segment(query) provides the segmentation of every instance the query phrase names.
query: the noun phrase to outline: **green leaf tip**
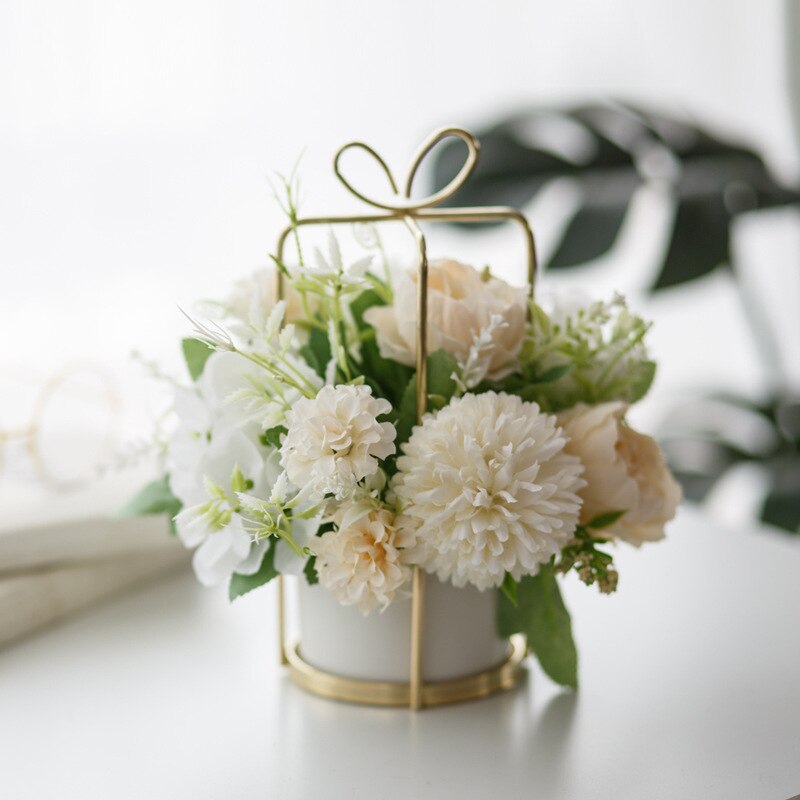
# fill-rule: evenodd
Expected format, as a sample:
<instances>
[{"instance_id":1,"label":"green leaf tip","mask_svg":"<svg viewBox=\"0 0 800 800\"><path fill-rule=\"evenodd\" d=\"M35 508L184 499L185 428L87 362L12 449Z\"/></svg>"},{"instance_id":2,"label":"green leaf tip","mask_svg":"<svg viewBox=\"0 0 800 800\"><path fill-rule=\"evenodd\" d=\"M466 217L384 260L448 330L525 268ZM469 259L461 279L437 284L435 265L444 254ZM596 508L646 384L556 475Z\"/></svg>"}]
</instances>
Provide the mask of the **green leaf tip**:
<instances>
[{"instance_id":1,"label":"green leaf tip","mask_svg":"<svg viewBox=\"0 0 800 800\"><path fill-rule=\"evenodd\" d=\"M511 602L514 607L518 607L517 592L517 583L511 575L510 573L506 573L503 581L500 587L500 589L507 599Z\"/></svg>"},{"instance_id":2,"label":"green leaf tip","mask_svg":"<svg viewBox=\"0 0 800 800\"><path fill-rule=\"evenodd\" d=\"M261 564L257 572L251 575L244 575L237 573L233 573L229 585L229 598L231 602L237 598L267 583L278 575L274 565L275 549L275 541L273 540L266 551Z\"/></svg>"},{"instance_id":3,"label":"green leaf tip","mask_svg":"<svg viewBox=\"0 0 800 800\"><path fill-rule=\"evenodd\" d=\"M281 446L281 436L286 434L288 432L286 427L282 426L276 426L265 431L261 434L260 439L261 443L265 446L271 446L279 449Z\"/></svg>"},{"instance_id":4,"label":"green leaf tip","mask_svg":"<svg viewBox=\"0 0 800 800\"><path fill-rule=\"evenodd\" d=\"M193 381L197 381L202 374L206 362L210 356L214 351L208 344L198 339L192 338L184 338L182 341L182 349L187 368Z\"/></svg>"},{"instance_id":5,"label":"green leaf tip","mask_svg":"<svg viewBox=\"0 0 800 800\"><path fill-rule=\"evenodd\" d=\"M172 519L182 508L182 502L172 494L169 485L169 477L165 476L146 485L118 512L118 516L127 517L163 514L167 514Z\"/></svg>"},{"instance_id":6,"label":"green leaf tip","mask_svg":"<svg viewBox=\"0 0 800 800\"><path fill-rule=\"evenodd\" d=\"M596 516L584 525L585 528L596 530L602 529L611 526L616 522L626 513L624 509L603 513Z\"/></svg>"}]
</instances>

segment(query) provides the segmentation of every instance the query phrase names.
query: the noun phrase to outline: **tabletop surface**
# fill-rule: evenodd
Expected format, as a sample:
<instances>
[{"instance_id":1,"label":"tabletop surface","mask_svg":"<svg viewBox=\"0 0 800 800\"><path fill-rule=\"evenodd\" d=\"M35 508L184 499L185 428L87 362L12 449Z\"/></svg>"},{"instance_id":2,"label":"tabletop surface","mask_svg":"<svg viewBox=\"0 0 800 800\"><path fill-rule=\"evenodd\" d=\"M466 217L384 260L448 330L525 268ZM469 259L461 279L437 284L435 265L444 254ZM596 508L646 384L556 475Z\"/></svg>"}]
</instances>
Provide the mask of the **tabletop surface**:
<instances>
[{"instance_id":1,"label":"tabletop surface","mask_svg":"<svg viewBox=\"0 0 800 800\"><path fill-rule=\"evenodd\" d=\"M773 531L723 530L692 509L683 510L662 544L616 552L621 575L619 593L606 598L570 579L564 587L580 652L580 691L562 692L532 663L520 689L477 702L419 712L350 706L310 696L293 686L276 662L275 590L270 586L228 605L223 591L203 590L185 573L123 598L0 653L0 795L4 798L223 799L458 798L634 799L726 798L786 800L800 791L800 543Z\"/></svg>"}]
</instances>

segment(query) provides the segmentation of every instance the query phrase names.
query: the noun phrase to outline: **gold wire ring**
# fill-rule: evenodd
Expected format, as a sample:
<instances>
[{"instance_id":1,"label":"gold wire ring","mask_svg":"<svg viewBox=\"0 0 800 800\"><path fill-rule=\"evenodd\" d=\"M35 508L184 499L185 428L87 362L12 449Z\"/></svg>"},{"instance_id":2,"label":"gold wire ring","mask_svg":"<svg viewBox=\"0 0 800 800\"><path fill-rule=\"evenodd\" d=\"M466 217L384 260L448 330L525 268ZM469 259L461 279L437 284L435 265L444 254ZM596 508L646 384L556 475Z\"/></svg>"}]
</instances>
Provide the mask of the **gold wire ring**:
<instances>
[{"instance_id":1,"label":"gold wire ring","mask_svg":"<svg viewBox=\"0 0 800 800\"><path fill-rule=\"evenodd\" d=\"M299 641L285 647L285 654L291 680L303 689L319 696L345 702L384 706L409 706L413 689L409 683L401 682L355 679L323 671L308 663L302 656ZM513 688L520 678L521 666L527 651L525 640L520 634L511 637L506 659L499 664L479 672L451 679L425 682L421 688L421 706L434 706L483 698L500 691Z\"/></svg>"}]
</instances>

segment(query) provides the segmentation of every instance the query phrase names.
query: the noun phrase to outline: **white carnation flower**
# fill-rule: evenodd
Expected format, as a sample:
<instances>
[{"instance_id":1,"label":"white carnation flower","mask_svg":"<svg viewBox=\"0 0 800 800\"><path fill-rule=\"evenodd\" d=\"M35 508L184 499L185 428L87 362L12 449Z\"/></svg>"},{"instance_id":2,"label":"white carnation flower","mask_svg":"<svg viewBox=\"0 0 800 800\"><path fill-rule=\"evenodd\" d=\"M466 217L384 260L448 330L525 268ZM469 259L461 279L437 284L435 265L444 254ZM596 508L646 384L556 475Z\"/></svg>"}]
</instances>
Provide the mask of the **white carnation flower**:
<instances>
[{"instance_id":1,"label":"white carnation flower","mask_svg":"<svg viewBox=\"0 0 800 800\"><path fill-rule=\"evenodd\" d=\"M399 549L411 542L410 537L395 527L393 514L384 509L374 509L349 522L343 519L348 516L346 508L336 518L342 520L343 527L328 532L313 541L312 547L317 552L315 565L320 584L331 592L342 605L355 605L366 615L377 607L386 608L410 579L411 571L404 563Z\"/></svg>"},{"instance_id":2,"label":"white carnation flower","mask_svg":"<svg viewBox=\"0 0 800 800\"><path fill-rule=\"evenodd\" d=\"M286 416L287 431L281 447L282 463L291 482L311 497L319 499L330 492L338 499L349 497L359 480L376 473L379 459L384 459L395 452L394 440L396 433L394 426L387 422L378 422L377 417L390 411L392 406L386 400L373 398L368 385L323 386L315 398L303 398L296 403Z\"/></svg>"},{"instance_id":3,"label":"white carnation flower","mask_svg":"<svg viewBox=\"0 0 800 800\"><path fill-rule=\"evenodd\" d=\"M455 399L435 415L427 415L404 446L393 485L403 511L397 523L415 534L416 542L407 552L407 560L460 587L470 582L482 590L500 585L508 572L516 579L538 572L539 566L561 551L573 535L579 517L582 466L577 458L563 452L566 440L554 417L540 412L538 405L508 394L492 392Z\"/></svg>"}]
</instances>

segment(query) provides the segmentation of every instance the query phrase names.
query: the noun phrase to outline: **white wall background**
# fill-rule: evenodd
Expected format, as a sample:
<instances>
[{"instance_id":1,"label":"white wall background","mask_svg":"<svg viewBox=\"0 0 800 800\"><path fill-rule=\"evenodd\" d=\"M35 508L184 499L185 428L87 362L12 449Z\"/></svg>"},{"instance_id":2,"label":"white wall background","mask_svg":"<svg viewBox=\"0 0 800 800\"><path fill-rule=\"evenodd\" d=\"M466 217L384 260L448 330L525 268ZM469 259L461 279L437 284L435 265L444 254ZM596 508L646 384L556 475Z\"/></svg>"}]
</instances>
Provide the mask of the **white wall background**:
<instances>
[{"instance_id":1,"label":"white wall background","mask_svg":"<svg viewBox=\"0 0 800 800\"><path fill-rule=\"evenodd\" d=\"M797 148L787 98L786 33L782 0L562 0L558 3L522 0L405 2L174 0L5 0L0 6L0 373L22 368L42 375L67 360L87 357L119 367L134 346L172 366L177 364L176 340L186 327L175 306L224 292L230 280L264 262L280 220L265 179L272 169L289 170L302 149L309 211L322 210L341 197L328 167L332 151L347 138L364 137L393 160L403 162L419 139L435 126L449 121L475 126L492 114L526 103L617 96L657 103L706 120L762 147L779 174L798 174ZM684 330L708 321L708 296L724 328L713 344L731 348L706 363L694 347L695 375L735 372L734 358L754 357L747 338L736 333L738 308L728 289L713 286L713 294L682 306ZM797 225L784 220L762 248L779 260ZM663 352L675 336L669 328L657 343ZM678 375L681 369L665 365L664 376Z\"/></svg>"}]
</instances>

